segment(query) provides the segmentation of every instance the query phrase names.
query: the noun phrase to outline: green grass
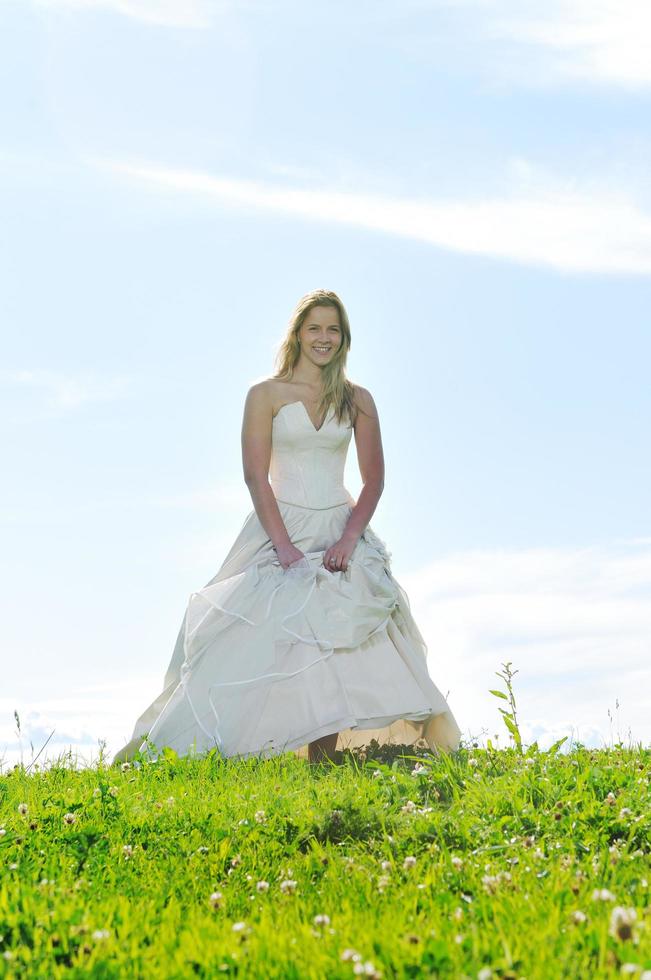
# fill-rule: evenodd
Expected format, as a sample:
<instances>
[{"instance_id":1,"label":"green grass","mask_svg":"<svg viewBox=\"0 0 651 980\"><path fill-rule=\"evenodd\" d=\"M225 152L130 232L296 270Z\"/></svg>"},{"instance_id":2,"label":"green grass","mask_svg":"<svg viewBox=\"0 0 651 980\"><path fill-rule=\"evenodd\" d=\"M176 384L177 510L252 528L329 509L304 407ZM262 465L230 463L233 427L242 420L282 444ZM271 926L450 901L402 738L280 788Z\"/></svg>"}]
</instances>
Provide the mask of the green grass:
<instances>
[{"instance_id":1,"label":"green grass","mask_svg":"<svg viewBox=\"0 0 651 980\"><path fill-rule=\"evenodd\" d=\"M23 977L168 977L352 978L356 976L485 978L638 977L651 968L649 881L649 749L624 747L541 751L514 738L511 749L465 746L452 756L396 747L341 754L337 762L311 766L291 753L270 759L224 760L217 755L180 759L168 750L154 763L141 758L112 768L103 761L79 771L61 760L45 769L18 766L0 777L0 976Z\"/></svg>"}]
</instances>

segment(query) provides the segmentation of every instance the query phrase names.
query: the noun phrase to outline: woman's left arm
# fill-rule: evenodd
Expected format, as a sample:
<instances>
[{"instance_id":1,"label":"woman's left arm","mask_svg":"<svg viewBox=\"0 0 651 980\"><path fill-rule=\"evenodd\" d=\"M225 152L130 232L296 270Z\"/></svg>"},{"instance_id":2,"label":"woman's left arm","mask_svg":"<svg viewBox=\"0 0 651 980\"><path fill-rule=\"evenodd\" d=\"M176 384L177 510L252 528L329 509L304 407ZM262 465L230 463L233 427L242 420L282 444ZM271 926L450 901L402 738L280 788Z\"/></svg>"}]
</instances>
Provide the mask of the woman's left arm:
<instances>
[{"instance_id":1,"label":"woman's left arm","mask_svg":"<svg viewBox=\"0 0 651 980\"><path fill-rule=\"evenodd\" d=\"M355 390L357 403L363 411L358 412L354 430L360 474L363 482L363 487L356 503L352 510L340 539L324 555L323 565L331 570L346 570L348 560L375 511L384 487L384 461L378 413L372 396L368 390L356 385ZM334 567L329 560L334 556L336 563Z\"/></svg>"}]
</instances>

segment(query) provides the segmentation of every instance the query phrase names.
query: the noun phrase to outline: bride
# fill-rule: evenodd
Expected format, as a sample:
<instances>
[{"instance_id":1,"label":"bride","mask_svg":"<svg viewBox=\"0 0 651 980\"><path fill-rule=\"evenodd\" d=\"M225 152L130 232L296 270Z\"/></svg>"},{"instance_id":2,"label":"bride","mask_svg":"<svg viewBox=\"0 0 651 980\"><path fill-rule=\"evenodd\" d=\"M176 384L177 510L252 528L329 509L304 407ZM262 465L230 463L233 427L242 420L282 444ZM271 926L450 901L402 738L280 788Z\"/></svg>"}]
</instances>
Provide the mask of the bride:
<instances>
[{"instance_id":1,"label":"bride","mask_svg":"<svg viewBox=\"0 0 651 980\"><path fill-rule=\"evenodd\" d=\"M251 386L245 401L242 431L243 471L254 505L216 575L203 588L191 594L161 692L137 720L131 740L113 758L122 762L140 751L153 758L167 745L181 755L215 749L224 756L270 755L292 750L311 761L334 757L335 750L362 746L372 741L425 746L450 752L459 746L461 732L447 702L430 677L426 664L427 648L411 614L407 595L391 573L390 554L369 524L384 487L384 462L378 413L370 391L347 380L345 366L352 335L346 310L336 293L319 289L306 294L297 304L277 356L275 375ZM353 431L363 488L356 502L342 483L347 452Z\"/></svg>"}]
</instances>

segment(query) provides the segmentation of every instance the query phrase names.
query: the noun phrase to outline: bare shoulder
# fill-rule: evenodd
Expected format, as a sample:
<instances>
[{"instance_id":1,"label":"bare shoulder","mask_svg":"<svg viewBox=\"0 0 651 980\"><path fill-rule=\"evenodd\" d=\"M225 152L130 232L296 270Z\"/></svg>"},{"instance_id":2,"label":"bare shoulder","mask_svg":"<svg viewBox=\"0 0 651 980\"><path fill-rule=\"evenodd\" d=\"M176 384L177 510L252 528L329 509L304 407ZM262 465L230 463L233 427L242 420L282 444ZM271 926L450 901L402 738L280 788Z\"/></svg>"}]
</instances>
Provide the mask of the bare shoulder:
<instances>
[{"instance_id":1,"label":"bare shoulder","mask_svg":"<svg viewBox=\"0 0 651 980\"><path fill-rule=\"evenodd\" d=\"M355 404L363 414L376 418L378 417L377 409L372 395L368 389L358 384L353 384Z\"/></svg>"},{"instance_id":2,"label":"bare shoulder","mask_svg":"<svg viewBox=\"0 0 651 980\"><path fill-rule=\"evenodd\" d=\"M262 403L272 403L276 393L276 386L277 382L274 379L266 378L252 384L249 388L247 394L247 400L258 405Z\"/></svg>"},{"instance_id":3,"label":"bare shoulder","mask_svg":"<svg viewBox=\"0 0 651 980\"><path fill-rule=\"evenodd\" d=\"M273 379L264 379L251 385L247 392L245 403L245 410L248 414L263 415L272 412L275 398L275 389Z\"/></svg>"}]
</instances>

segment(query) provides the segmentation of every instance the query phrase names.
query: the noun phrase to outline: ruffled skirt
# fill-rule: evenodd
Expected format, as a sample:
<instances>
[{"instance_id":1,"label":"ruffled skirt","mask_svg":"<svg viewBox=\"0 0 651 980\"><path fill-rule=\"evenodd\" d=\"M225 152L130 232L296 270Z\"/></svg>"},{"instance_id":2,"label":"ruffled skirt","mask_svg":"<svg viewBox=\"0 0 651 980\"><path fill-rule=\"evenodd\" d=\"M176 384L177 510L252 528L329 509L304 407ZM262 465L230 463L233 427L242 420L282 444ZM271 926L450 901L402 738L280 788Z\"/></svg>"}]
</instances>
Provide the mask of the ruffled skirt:
<instances>
[{"instance_id":1,"label":"ruffled skirt","mask_svg":"<svg viewBox=\"0 0 651 980\"><path fill-rule=\"evenodd\" d=\"M225 756L267 756L292 750L305 758L308 742L337 731L339 749L360 747L371 742L416 745L449 751L458 748L461 732L447 702L427 672L427 646L413 619L406 594L391 573L389 552L369 525L359 539L345 572L329 572L322 564L324 551L340 538L353 507L347 503L324 509L312 509L277 501L291 541L306 557L284 571L254 509L250 513L221 567L212 580L190 597L161 692L137 720L131 741L115 755L114 762L129 759L137 749L154 758L167 745L183 756L215 748Z\"/></svg>"}]
</instances>

